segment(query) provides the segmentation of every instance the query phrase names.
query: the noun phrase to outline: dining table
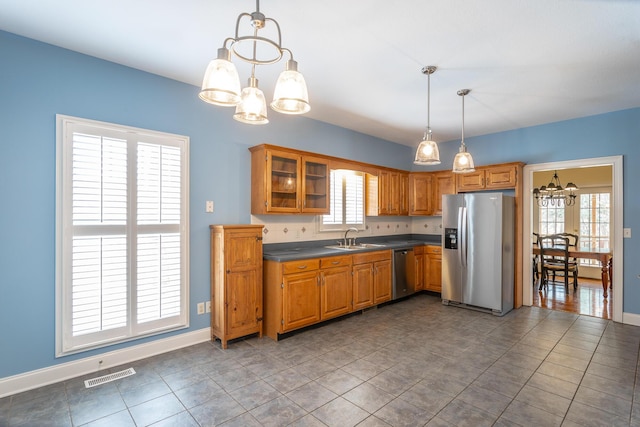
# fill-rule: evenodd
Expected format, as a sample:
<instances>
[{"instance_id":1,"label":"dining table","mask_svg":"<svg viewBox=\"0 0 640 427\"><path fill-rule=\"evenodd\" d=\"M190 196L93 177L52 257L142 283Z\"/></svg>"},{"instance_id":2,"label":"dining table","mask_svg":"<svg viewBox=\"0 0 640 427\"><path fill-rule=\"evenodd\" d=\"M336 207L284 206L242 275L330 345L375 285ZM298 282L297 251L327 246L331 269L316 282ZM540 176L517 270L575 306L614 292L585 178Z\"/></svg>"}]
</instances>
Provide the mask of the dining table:
<instances>
[{"instance_id":1,"label":"dining table","mask_svg":"<svg viewBox=\"0 0 640 427\"><path fill-rule=\"evenodd\" d=\"M568 254L569 258L586 259L593 259L599 261L601 266L601 277L603 289L603 297L608 298L608 291L612 286L612 277L613 255L611 249L592 249L588 250L580 249L569 249ZM558 249L545 249L545 255L554 256L564 256L564 250ZM533 255L540 255L542 250L536 245L533 246Z\"/></svg>"}]
</instances>

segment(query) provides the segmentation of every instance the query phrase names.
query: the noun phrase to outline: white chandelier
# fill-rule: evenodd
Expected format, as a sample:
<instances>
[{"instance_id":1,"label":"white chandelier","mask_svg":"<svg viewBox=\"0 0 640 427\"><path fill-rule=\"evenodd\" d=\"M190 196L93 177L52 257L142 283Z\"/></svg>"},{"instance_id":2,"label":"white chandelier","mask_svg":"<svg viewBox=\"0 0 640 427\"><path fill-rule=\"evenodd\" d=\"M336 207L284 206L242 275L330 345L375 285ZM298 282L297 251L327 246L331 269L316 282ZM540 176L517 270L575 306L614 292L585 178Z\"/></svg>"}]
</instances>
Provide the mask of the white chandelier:
<instances>
[{"instance_id":1,"label":"white chandelier","mask_svg":"<svg viewBox=\"0 0 640 427\"><path fill-rule=\"evenodd\" d=\"M578 187L570 181L564 189L562 186L556 171L555 171L551 181L548 185L533 189L533 194L537 202L538 206L550 206L559 205L563 202L565 206L571 206L575 204L576 195L574 192L578 190Z\"/></svg>"},{"instance_id":2,"label":"white chandelier","mask_svg":"<svg viewBox=\"0 0 640 427\"><path fill-rule=\"evenodd\" d=\"M285 69L280 75L275 87L273 100L270 105L273 110L286 114L304 114L310 110L307 88L304 78L297 70L297 64L290 49L282 47L280 26L274 19L265 17L260 11L259 0L256 0L256 11L252 13L241 13L236 20L235 37L225 39L216 59L212 60L207 67L199 96L203 101L220 106L236 106L234 119L247 124L268 124L265 96L258 86L258 80L255 76L256 65L266 65L278 62L286 51L290 58L286 63ZM252 64L251 75L248 81L248 86L240 91L240 81L236 67L231 61L231 53L240 60ZM276 41L258 34L269 24L275 27ZM244 33L241 33L241 24L245 24ZM247 28L248 23L252 28ZM266 50L268 55L263 54Z\"/></svg>"}]
</instances>

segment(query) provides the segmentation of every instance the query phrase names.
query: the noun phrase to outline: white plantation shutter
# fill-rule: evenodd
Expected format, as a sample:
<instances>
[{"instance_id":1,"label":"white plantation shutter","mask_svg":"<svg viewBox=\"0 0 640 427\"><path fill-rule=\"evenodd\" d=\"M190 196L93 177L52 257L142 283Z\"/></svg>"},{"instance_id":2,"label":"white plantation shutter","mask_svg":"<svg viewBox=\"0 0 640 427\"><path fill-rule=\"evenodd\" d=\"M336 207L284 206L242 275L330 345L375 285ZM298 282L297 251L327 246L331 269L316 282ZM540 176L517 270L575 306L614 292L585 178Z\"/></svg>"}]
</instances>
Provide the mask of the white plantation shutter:
<instances>
[{"instance_id":1,"label":"white plantation shutter","mask_svg":"<svg viewBox=\"0 0 640 427\"><path fill-rule=\"evenodd\" d=\"M61 355L154 333L187 326L188 236L186 220L188 216L188 138L63 116L58 116L57 248L57 338L57 354Z\"/></svg>"},{"instance_id":2,"label":"white plantation shutter","mask_svg":"<svg viewBox=\"0 0 640 427\"><path fill-rule=\"evenodd\" d=\"M344 226L364 226L364 175L359 172L344 170L331 170L330 175L330 213L322 216L321 230L338 230L344 228Z\"/></svg>"}]
</instances>

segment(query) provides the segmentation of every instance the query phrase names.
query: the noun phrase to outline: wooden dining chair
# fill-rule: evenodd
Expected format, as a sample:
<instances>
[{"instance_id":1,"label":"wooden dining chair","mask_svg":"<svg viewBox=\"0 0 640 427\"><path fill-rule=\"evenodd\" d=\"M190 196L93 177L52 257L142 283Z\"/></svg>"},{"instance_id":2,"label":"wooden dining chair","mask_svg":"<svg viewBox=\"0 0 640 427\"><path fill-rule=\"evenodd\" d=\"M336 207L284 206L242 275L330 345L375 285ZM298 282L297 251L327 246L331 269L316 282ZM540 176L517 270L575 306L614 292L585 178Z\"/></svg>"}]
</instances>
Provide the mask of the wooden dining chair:
<instances>
[{"instance_id":1,"label":"wooden dining chair","mask_svg":"<svg viewBox=\"0 0 640 427\"><path fill-rule=\"evenodd\" d=\"M578 270L577 261L569 258L569 238L558 234L554 235L540 236L539 241L541 256L540 260L542 269L539 290L542 290L543 286L548 286L549 278L551 276L554 283L557 275L562 275L564 278L565 289L569 287L569 274L573 275L573 285L575 290L577 287L577 280ZM550 253L551 249L555 252Z\"/></svg>"},{"instance_id":2,"label":"wooden dining chair","mask_svg":"<svg viewBox=\"0 0 640 427\"><path fill-rule=\"evenodd\" d=\"M540 277L540 271L539 273L540 263L540 256L536 254L533 254L532 261L532 279L534 287ZM539 247L539 234L534 232L532 235L532 245L535 249Z\"/></svg>"}]
</instances>

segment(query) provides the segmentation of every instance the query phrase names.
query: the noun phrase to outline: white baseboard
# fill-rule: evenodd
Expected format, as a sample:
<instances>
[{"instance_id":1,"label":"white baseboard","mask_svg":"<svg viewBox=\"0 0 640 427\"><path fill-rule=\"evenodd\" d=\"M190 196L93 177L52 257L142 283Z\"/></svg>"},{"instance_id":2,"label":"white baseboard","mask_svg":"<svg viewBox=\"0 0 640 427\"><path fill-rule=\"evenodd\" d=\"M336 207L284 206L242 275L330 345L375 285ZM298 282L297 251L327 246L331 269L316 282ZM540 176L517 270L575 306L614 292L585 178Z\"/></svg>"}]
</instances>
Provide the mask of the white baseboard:
<instances>
[{"instance_id":1,"label":"white baseboard","mask_svg":"<svg viewBox=\"0 0 640 427\"><path fill-rule=\"evenodd\" d=\"M81 359L0 379L0 398L15 394L97 371L120 365L210 340L210 327L134 346Z\"/></svg>"},{"instance_id":2,"label":"white baseboard","mask_svg":"<svg viewBox=\"0 0 640 427\"><path fill-rule=\"evenodd\" d=\"M640 314L628 313L624 313L623 311L622 322L623 324L627 324L635 326L640 326Z\"/></svg>"}]
</instances>

